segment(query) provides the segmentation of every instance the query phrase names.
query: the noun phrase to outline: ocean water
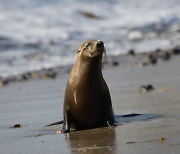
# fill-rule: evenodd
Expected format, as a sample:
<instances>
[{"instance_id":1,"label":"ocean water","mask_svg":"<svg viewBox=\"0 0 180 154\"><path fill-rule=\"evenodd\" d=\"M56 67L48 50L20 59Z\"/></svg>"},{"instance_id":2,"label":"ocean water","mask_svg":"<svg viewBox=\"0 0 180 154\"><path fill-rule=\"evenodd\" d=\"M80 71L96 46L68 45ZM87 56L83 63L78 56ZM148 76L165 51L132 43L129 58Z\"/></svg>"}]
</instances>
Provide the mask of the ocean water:
<instances>
[{"instance_id":1,"label":"ocean water","mask_svg":"<svg viewBox=\"0 0 180 154\"><path fill-rule=\"evenodd\" d=\"M23 72L58 66L73 63L78 49L81 43L86 40L91 38L103 40L105 44L108 55L113 55L126 53L130 49L134 49L138 52L147 52L159 48L168 48L179 44L180 36L180 0L152 0L148 1L136 0L0 0L0 76L16 75Z\"/></svg>"}]
</instances>

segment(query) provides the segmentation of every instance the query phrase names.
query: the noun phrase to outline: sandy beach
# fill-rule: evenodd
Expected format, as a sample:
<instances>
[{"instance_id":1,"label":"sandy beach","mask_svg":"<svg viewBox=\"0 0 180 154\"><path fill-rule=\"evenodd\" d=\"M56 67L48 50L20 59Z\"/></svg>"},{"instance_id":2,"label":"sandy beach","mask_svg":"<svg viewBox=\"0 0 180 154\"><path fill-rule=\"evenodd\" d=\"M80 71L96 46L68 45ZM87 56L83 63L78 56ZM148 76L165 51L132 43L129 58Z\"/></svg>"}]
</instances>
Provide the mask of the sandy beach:
<instances>
[{"instance_id":1,"label":"sandy beach","mask_svg":"<svg viewBox=\"0 0 180 154\"><path fill-rule=\"evenodd\" d=\"M180 40L180 0L157 0L145 1L135 0L131 1L115 0L89 0L85 1L75 0L54 0L50 1L38 0L18 0L14 1L0 0L0 112L0 154L33 154L80 153L97 154L101 153L116 154L162 154L180 154L180 148L180 45L178 40ZM63 106L65 90L69 75L77 53L82 43L88 39L102 40L107 54L107 60L105 54L102 63L103 76L106 81L110 91L117 126L106 127L80 131L74 131L67 134L61 134L63 124L44 127L58 121L63 120ZM100 109L90 106L85 106L88 116L83 113L83 117L90 121L94 118L89 116L89 111L93 111L93 117L107 118L94 113ZM103 99L98 97L101 90L98 85L98 79L96 88L89 88L88 91L93 89L93 95L93 99L89 102L98 102ZM84 92L77 92L78 87L73 94L68 96L74 98L75 102L79 99L75 94ZM76 78L75 81L82 80L81 78ZM92 98L89 94L87 98ZM95 53L94 51L89 54Z\"/></svg>"},{"instance_id":2,"label":"sandy beach","mask_svg":"<svg viewBox=\"0 0 180 154\"><path fill-rule=\"evenodd\" d=\"M100 128L96 129L74 132L67 134L57 134L58 130L62 129L62 125L58 125L49 127L43 127L46 125L63 119L63 107L64 92L69 74L59 72L55 79L41 79L37 78L26 81L14 82L6 86L0 87L0 153L9 154L40 153L117 153L128 153L138 154L149 153L157 154L161 153L166 154L178 154L180 150L180 97L179 93L180 89L180 56L174 56L168 61L158 60L157 64L152 64L144 67L138 63L137 57L127 57L123 60L122 56L114 57L114 66L104 67L103 71L104 77L110 89L116 120L121 124L115 127ZM139 90L141 85L151 84L154 88L154 90L142 94ZM133 113L140 114L135 116L127 116L123 117L121 116ZM20 124L17 129L12 127L16 124Z\"/></svg>"}]
</instances>

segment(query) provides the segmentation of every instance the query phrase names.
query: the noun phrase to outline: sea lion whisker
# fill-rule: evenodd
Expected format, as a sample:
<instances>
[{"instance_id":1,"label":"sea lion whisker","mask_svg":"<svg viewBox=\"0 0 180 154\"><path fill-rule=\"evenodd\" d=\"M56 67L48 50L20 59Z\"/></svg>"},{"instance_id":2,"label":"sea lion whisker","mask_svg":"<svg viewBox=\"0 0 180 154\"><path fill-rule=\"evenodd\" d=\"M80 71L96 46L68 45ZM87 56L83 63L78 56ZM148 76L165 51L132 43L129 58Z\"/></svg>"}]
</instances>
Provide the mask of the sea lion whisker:
<instances>
[{"instance_id":1,"label":"sea lion whisker","mask_svg":"<svg viewBox=\"0 0 180 154\"><path fill-rule=\"evenodd\" d=\"M107 120L107 125L110 126L109 122Z\"/></svg>"},{"instance_id":2,"label":"sea lion whisker","mask_svg":"<svg viewBox=\"0 0 180 154\"><path fill-rule=\"evenodd\" d=\"M106 63L107 61L107 55L105 47L104 50L103 54L104 53L103 55L105 56L103 58Z\"/></svg>"}]
</instances>

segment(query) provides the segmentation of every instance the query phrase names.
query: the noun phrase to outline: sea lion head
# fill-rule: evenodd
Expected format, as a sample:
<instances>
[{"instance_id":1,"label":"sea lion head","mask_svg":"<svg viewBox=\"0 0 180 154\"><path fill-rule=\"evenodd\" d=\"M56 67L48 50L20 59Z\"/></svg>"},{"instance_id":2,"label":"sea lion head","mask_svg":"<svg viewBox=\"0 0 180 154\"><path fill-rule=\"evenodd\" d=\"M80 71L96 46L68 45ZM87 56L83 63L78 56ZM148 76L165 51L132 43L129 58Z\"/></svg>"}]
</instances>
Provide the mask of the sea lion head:
<instances>
[{"instance_id":1,"label":"sea lion head","mask_svg":"<svg viewBox=\"0 0 180 154\"><path fill-rule=\"evenodd\" d=\"M100 58L101 59L104 52L105 54L105 50L104 43L100 40L87 40L89 41L85 41L84 44L83 42L78 51L78 55L82 57L85 57L86 60L86 58L90 59L94 59L98 58L98 59Z\"/></svg>"}]
</instances>

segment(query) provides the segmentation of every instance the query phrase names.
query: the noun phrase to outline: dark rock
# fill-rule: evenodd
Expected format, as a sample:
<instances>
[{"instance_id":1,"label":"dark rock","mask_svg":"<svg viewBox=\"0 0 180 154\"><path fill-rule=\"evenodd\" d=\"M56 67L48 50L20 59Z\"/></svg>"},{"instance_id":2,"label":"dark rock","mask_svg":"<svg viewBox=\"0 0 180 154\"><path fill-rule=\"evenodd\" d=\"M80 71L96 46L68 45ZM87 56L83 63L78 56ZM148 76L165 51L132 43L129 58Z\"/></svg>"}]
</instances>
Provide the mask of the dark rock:
<instances>
[{"instance_id":1,"label":"dark rock","mask_svg":"<svg viewBox=\"0 0 180 154\"><path fill-rule=\"evenodd\" d=\"M0 87L1 87L5 86L9 84L9 80L7 79L0 79Z\"/></svg>"},{"instance_id":2,"label":"dark rock","mask_svg":"<svg viewBox=\"0 0 180 154\"><path fill-rule=\"evenodd\" d=\"M175 47L172 51L172 53L176 55L179 54L180 54L180 46Z\"/></svg>"},{"instance_id":3,"label":"dark rock","mask_svg":"<svg viewBox=\"0 0 180 154\"><path fill-rule=\"evenodd\" d=\"M20 124L16 124L11 128L21 128L21 125Z\"/></svg>"},{"instance_id":4,"label":"dark rock","mask_svg":"<svg viewBox=\"0 0 180 154\"><path fill-rule=\"evenodd\" d=\"M55 72L51 72L48 76L50 77L48 78L55 79L57 75L57 73Z\"/></svg>"},{"instance_id":5,"label":"dark rock","mask_svg":"<svg viewBox=\"0 0 180 154\"><path fill-rule=\"evenodd\" d=\"M27 80L31 78L31 74L29 73L24 74L22 76L22 80Z\"/></svg>"},{"instance_id":6,"label":"dark rock","mask_svg":"<svg viewBox=\"0 0 180 154\"><path fill-rule=\"evenodd\" d=\"M100 19L104 17L102 17L97 15L91 12L85 11L83 11L82 14L86 17L92 19Z\"/></svg>"},{"instance_id":7,"label":"dark rock","mask_svg":"<svg viewBox=\"0 0 180 154\"><path fill-rule=\"evenodd\" d=\"M171 58L171 54L170 53L166 51L166 52L163 53L161 57L164 61L166 61L170 59Z\"/></svg>"},{"instance_id":8,"label":"dark rock","mask_svg":"<svg viewBox=\"0 0 180 154\"><path fill-rule=\"evenodd\" d=\"M9 84L9 80L8 79L4 79L3 81L4 85L8 85Z\"/></svg>"},{"instance_id":9,"label":"dark rock","mask_svg":"<svg viewBox=\"0 0 180 154\"><path fill-rule=\"evenodd\" d=\"M131 56L135 56L135 51L132 49L128 51L128 55Z\"/></svg>"},{"instance_id":10,"label":"dark rock","mask_svg":"<svg viewBox=\"0 0 180 154\"><path fill-rule=\"evenodd\" d=\"M28 73L25 73L17 77L17 79L19 82L26 81L32 78L32 73L30 72L26 72Z\"/></svg>"},{"instance_id":11,"label":"dark rock","mask_svg":"<svg viewBox=\"0 0 180 154\"><path fill-rule=\"evenodd\" d=\"M163 51L159 48L157 49L156 50L157 53L159 53Z\"/></svg>"},{"instance_id":12,"label":"dark rock","mask_svg":"<svg viewBox=\"0 0 180 154\"><path fill-rule=\"evenodd\" d=\"M157 64L158 59L158 55L157 52L153 52L149 54L148 59L149 57L149 62L152 64Z\"/></svg>"}]
</instances>

